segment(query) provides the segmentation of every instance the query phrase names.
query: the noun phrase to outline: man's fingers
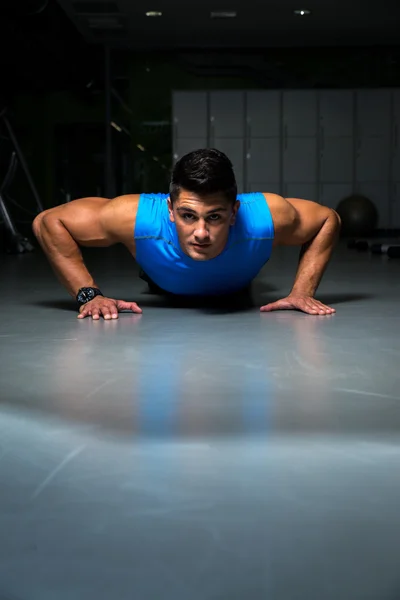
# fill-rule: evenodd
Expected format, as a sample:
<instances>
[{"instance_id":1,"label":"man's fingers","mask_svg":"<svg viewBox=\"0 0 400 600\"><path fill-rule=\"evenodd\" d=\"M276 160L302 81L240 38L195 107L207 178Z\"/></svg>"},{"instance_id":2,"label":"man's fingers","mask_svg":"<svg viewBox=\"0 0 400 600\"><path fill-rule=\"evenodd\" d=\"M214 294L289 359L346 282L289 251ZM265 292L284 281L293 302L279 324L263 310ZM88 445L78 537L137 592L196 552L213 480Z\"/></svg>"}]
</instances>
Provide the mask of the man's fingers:
<instances>
[{"instance_id":1,"label":"man's fingers","mask_svg":"<svg viewBox=\"0 0 400 600\"><path fill-rule=\"evenodd\" d=\"M142 309L134 302L118 301L117 306L119 310L130 310L135 313L142 313Z\"/></svg>"},{"instance_id":2,"label":"man's fingers","mask_svg":"<svg viewBox=\"0 0 400 600\"><path fill-rule=\"evenodd\" d=\"M335 312L336 312L335 309L323 304L319 301L316 300L315 303L317 309L320 314L331 314Z\"/></svg>"},{"instance_id":3,"label":"man's fingers","mask_svg":"<svg viewBox=\"0 0 400 600\"><path fill-rule=\"evenodd\" d=\"M136 303L110 299L101 299L97 297L87 305L82 306L79 310L78 318L82 319L88 316L92 316L92 319L99 320L102 316L105 320L118 319L118 312L124 310L129 310L135 313L142 313L142 310Z\"/></svg>"},{"instance_id":4,"label":"man's fingers","mask_svg":"<svg viewBox=\"0 0 400 600\"><path fill-rule=\"evenodd\" d=\"M272 303L270 303L266 305L262 306L260 310L263 312L268 312L273 310L276 308L278 308L278 303L276 302Z\"/></svg>"}]
</instances>

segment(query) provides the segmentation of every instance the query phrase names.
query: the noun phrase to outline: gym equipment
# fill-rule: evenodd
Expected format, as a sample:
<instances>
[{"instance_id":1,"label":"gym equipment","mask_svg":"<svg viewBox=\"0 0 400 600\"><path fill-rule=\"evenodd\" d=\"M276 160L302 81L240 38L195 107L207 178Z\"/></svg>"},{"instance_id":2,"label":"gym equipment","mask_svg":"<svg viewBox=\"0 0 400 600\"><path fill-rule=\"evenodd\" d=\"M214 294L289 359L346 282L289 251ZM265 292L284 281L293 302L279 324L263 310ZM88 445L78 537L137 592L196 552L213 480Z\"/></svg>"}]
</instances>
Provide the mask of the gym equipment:
<instances>
[{"instance_id":1,"label":"gym equipment","mask_svg":"<svg viewBox=\"0 0 400 600\"><path fill-rule=\"evenodd\" d=\"M0 119L4 124L11 142L14 147L8 169L4 179L0 187L0 213L3 219L8 235L7 246L7 252L12 253L18 253L30 252L35 249L28 239L19 233L8 209L6 201L7 197L7 192L14 178L18 164L20 164L24 172L31 190L36 202L38 214L43 211L43 206L40 198L33 181L23 154L11 125L6 115L6 110L4 107L0 112Z\"/></svg>"},{"instance_id":2,"label":"gym equipment","mask_svg":"<svg viewBox=\"0 0 400 600\"><path fill-rule=\"evenodd\" d=\"M364 251L368 250L373 242L369 240L362 239L360 240L356 239L352 239L348 241L347 246L350 249L356 249L360 251Z\"/></svg>"},{"instance_id":3,"label":"gym equipment","mask_svg":"<svg viewBox=\"0 0 400 600\"><path fill-rule=\"evenodd\" d=\"M350 239L347 244L348 249L356 249L359 251L369 251L373 254L378 255L384 254L391 258L400 258L400 244L396 243L399 240L396 237L394 241L386 241L384 242L375 240L357 239Z\"/></svg>"},{"instance_id":4,"label":"gym equipment","mask_svg":"<svg viewBox=\"0 0 400 600\"><path fill-rule=\"evenodd\" d=\"M391 258L400 258L400 245L375 243L371 245L371 254L385 254Z\"/></svg>"},{"instance_id":5,"label":"gym equipment","mask_svg":"<svg viewBox=\"0 0 400 600\"><path fill-rule=\"evenodd\" d=\"M14 177L17 166L16 152L13 152L7 173L0 187L0 213L2 217L9 234L6 246L7 246L7 252L12 253L21 253L33 251L34 248L27 238L23 236L19 233L9 212L5 200L5 194Z\"/></svg>"},{"instance_id":6,"label":"gym equipment","mask_svg":"<svg viewBox=\"0 0 400 600\"><path fill-rule=\"evenodd\" d=\"M362 195L354 194L343 199L337 206L336 211L340 216L342 223L342 235L356 237L368 236L373 232L377 225L378 221L378 212L373 202L368 198Z\"/></svg>"}]
</instances>

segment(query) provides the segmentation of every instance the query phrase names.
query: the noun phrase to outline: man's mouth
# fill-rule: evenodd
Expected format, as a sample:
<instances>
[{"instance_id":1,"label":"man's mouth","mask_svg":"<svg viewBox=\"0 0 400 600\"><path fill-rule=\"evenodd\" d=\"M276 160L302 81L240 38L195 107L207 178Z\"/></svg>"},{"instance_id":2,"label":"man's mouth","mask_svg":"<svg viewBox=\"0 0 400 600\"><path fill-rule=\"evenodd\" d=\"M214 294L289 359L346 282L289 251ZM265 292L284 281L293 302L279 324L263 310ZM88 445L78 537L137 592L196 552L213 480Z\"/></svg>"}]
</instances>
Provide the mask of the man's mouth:
<instances>
[{"instance_id":1,"label":"man's mouth","mask_svg":"<svg viewBox=\"0 0 400 600\"><path fill-rule=\"evenodd\" d=\"M199 244L193 243L192 245L196 248L203 248L203 249L208 247L212 244Z\"/></svg>"}]
</instances>

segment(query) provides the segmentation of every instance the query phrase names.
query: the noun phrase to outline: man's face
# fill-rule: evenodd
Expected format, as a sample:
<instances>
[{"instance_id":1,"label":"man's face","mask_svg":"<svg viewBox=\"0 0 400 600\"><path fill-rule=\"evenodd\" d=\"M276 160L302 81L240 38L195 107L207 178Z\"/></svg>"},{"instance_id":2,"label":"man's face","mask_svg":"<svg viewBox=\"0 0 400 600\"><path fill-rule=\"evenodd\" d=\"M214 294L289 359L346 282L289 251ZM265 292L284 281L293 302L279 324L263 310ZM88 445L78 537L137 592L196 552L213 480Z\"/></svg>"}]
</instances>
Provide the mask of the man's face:
<instances>
[{"instance_id":1,"label":"man's face","mask_svg":"<svg viewBox=\"0 0 400 600\"><path fill-rule=\"evenodd\" d=\"M194 260L203 261L217 257L224 249L229 235L229 228L235 223L236 215L240 205L239 200L233 206L218 194L205 197L200 197L193 193L182 190L172 208L170 198L168 201L170 220L175 223L182 251Z\"/></svg>"}]
</instances>

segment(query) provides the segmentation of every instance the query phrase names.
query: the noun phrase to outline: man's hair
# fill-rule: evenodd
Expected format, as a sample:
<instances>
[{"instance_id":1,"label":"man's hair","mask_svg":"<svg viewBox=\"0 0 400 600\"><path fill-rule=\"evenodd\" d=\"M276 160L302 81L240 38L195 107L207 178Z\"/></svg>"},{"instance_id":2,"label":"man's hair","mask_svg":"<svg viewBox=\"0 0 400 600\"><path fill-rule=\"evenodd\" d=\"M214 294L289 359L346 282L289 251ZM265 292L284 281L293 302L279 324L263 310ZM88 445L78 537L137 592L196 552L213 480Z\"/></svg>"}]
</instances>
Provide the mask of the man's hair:
<instances>
[{"instance_id":1,"label":"man's hair","mask_svg":"<svg viewBox=\"0 0 400 600\"><path fill-rule=\"evenodd\" d=\"M194 151L183 156L176 164L173 170L170 186L169 194L172 203L177 200L182 189L189 191L203 197L213 194L220 194L233 205L237 199L237 185L232 163L224 153L216 149L208 148Z\"/></svg>"}]
</instances>

